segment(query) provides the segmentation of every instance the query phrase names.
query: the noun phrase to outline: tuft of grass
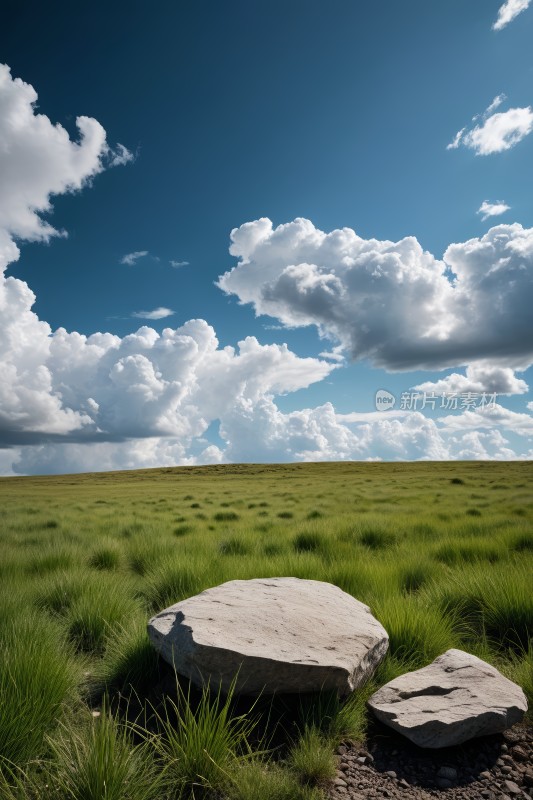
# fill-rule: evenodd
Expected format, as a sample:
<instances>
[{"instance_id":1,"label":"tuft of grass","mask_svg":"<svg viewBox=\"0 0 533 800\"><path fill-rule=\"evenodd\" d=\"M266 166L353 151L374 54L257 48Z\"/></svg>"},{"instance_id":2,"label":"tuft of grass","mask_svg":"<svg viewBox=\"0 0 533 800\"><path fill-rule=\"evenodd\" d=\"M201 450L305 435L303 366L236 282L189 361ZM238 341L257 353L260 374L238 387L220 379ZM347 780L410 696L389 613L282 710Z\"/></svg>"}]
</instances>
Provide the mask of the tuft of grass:
<instances>
[{"instance_id":1,"label":"tuft of grass","mask_svg":"<svg viewBox=\"0 0 533 800\"><path fill-rule=\"evenodd\" d=\"M157 565L169 557L174 551L175 545L167 541L144 536L132 542L128 549L128 561L130 569L139 576L143 576Z\"/></svg>"},{"instance_id":2,"label":"tuft of grass","mask_svg":"<svg viewBox=\"0 0 533 800\"><path fill-rule=\"evenodd\" d=\"M213 517L216 522L225 522L236 521L239 519L239 515L233 511L225 511L223 512L219 512L215 513L214 517Z\"/></svg>"},{"instance_id":3,"label":"tuft of grass","mask_svg":"<svg viewBox=\"0 0 533 800\"><path fill-rule=\"evenodd\" d=\"M102 546L95 550L89 559L88 564L95 569L100 570L116 570L120 564L120 553L115 544L108 544Z\"/></svg>"},{"instance_id":4,"label":"tuft of grass","mask_svg":"<svg viewBox=\"0 0 533 800\"><path fill-rule=\"evenodd\" d=\"M315 726L306 726L298 740L290 750L287 761L291 768L295 770L301 782L313 786L324 782L334 777L335 773L335 763L331 743Z\"/></svg>"},{"instance_id":5,"label":"tuft of grass","mask_svg":"<svg viewBox=\"0 0 533 800\"><path fill-rule=\"evenodd\" d=\"M362 544L372 550L384 549L394 544L396 536L388 531L378 528L370 528L363 531L360 538L361 544Z\"/></svg>"},{"instance_id":6,"label":"tuft of grass","mask_svg":"<svg viewBox=\"0 0 533 800\"><path fill-rule=\"evenodd\" d=\"M65 615L74 603L81 595L87 582L87 576L79 571L76 572L72 571L54 575L43 581L36 587L35 596L35 604L38 608L49 612L54 615Z\"/></svg>"},{"instance_id":7,"label":"tuft of grass","mask_svg":"<svg viewBox=\"0 0 533 800\"><path fill-rule=\"evenodd\" d=\"M157 566L146 575L144 594L152 610L159 611L182 600L199 593L205 586L202 576L206 566L202 567L198 565L177 563L174 559L168 559Z\"/></svg>"},{"instance_id":8,"label":"tuft of grass","mask_svg":"<svg viewBox=\"0 0 533 800\"><path fill-rule=\"evenodd\" d=\"M407 593L413 593L417 592L433 578L435 571L434 565L428 560L424 560L414 564L401 564L398 569L399 584L402 590Z\"/></svg>"},{"instance_id":9,"label":"tuft of grass","mask_svg":"<svg viewBox=\"0 0 533 800\"><path fill-rule=\"evenodd\" d=\"M115 630L108 641L104 657L99 664L91 694L96 697L100 696L105 692L118 692L122 695L127 695L132 692L146 695L157 682L160 676L160 663L159 658L148 638L145 619L141 616L137 616L126 624Z\"/></svg>"},{"instance_id":10,"label":"tuft of grass","mask_svg":"<svg viewBox=\"0 0 533 800\"><path fill-rule=\"evenodd\" d=\"M229 773L229 777L224 796L229 800L323 800L323 794L318 789L301 784L297 774L290 770L284 769L281 765L256 759L255 761L239 762Z\"/></svg>"},{"instance_id":11,"label":"tuft of grass","mask_svg":"<svg viewBox=\"0 0 533 800\"><path fill-rule=\"evenodd\" d=\"M69 609L66 616L66 622L69 637L78 650L99 654L103 652L108 639L126 620L130 620L142 612L137 602L126 592L121 582L115 579L104 582L101 578L96 582L89 582L82 593Z\"/></svg>"},{"instance_id":12,"label":"tuft of grass","mask_svg":"<svg viewBox=\"0 0 533 800\"><path fill-rule=\"evenodd\" d=\"M232 537L219 543L219 552L224 555L237 556L245 556L251 552L251 548L249 544L240 538Z\"/></svg>"},{"instance_id":13,"label":"tuft of grass","mask_svg":"<svg viewBox=\"0 0 533 800\"><path fill-rule=\"evenodd\" d=\"M425 591L427 602L439 608L466 639L487 636L496 650L505 650L511 648L527 652L533 627L533 596L530 589L530 572L528 564L520 565L511 565L505 569L489 570L480 565L458 569L444 581L433 581Z\"/></svg>"},{"instance_id":14,"label":"tuft of grass","mask_svg":"<svg viewBox=\"0 0 533 800\"><path fill-rule=\"evenodd\" d=\"M231 709L233 687L224 700L219 690L216 694L207 687L203 690L197 708L192 707L190 692L186 694L177 682L177 699L165 698L162 711L156 711L156 716L161 735L156 740L157 753L163 764L169 784L174 788L175 796L180 798L200 790L222 790L228 779L229 771L234 767L238 756L250 757L251 751L249 740L256 724L248 715L232 716Z\"/></svg>"},{"instance_id":15,"label":"tuft of grass","mask_svg":"<svg viewBox=\"0 0 533 800\"><path fill-rule=\"evenodd\" d=\"M154 800L161 795L162 780L145 741L134 745L129 729L120 723L108 710L105 702L101 712L97 718L87 715L82 724L64 726L59 735L49 741L56 763L49 779L51 784L60 796L74 800Z\"/></svg>"},{"instance_id":16,"label":"tuft of grass","mask_svg":"<svg viewBox=\"0 0 533 800\"><path fill-rule=\"evenodd\" d=\"M194 530L194 526L186 524L182 524L174 528L173 532L175 536L180 537L186 535L190 533Z\"/></svg>"},{"instance_id":17,"label":"tuft of grass","mask_svg":"<svg viewBox=\"0 0 533 800\"><path fill-rule=\"evenodd\" d=\"M73 694L79 675L78 670L56 624L31 612L26 612L16 620L3 625L0 631L0 648L2 655L0 662L0 759L22 767L31 759L41 754L45 733L54 726L60 716L62 704Z\"/></svg>"},{"instance_id":18,"label":"tuft of grass","mask_svg":"<svg viewBox=\"0 0 533 800\"><path fill-rule=\"evenodd\" d=\"M27 569L29 573L35 576L41 576L59 570L68 570L72 566L74 559L74 555L70 548L63 545L56 544L45 548L29 562Z\"/></svg>"},{"instance_id":19,"label":"tuft of grass","mask_svg":"<svg viewBox=\"0 0 533 800\"><path fill-rule=\"evenodd\" d=\"M294 550L299 553L320 552L325 552L329 549L327 539L320 532L313 531L299 533L293 540L292 545Z\"/></svg>"},{"instance_id":20,"label":"tuft of grass","mask_svg":"<svg viewBox=\"0 0 533 800\"><path fill-rule=\"evenodd\" d=\"M450 479L450 483L453 485L464 485L464 483L465 483L463 479L456 477Z\"/></svg>"},{"instance_id":21,"label":"tuft of grass","mask_svg":"<svg viewBox=\"0 0 533 800\"><path fill-rule=\"evenodd\" d=\"M390 654L397 659L408 664L410 669L422 667L429 663L448 649L458 645L458 640L450 615L446 615L437 608L429 607L423 604L418 597L408 596L400 603L395 595L377 599L373 606L373 611L388 633L390 642Z\"/></svg>"},{"instance_id":22,"label":"tuft of grass","mask_svg":"<svg viewBox=\"0 0 533 800\"><path fill-rule=\"evenodd\" d=\"M533 552L533 533L525 533L514 537L510 544L510 548L518 553Z\"/></svg>"}]
</instances>

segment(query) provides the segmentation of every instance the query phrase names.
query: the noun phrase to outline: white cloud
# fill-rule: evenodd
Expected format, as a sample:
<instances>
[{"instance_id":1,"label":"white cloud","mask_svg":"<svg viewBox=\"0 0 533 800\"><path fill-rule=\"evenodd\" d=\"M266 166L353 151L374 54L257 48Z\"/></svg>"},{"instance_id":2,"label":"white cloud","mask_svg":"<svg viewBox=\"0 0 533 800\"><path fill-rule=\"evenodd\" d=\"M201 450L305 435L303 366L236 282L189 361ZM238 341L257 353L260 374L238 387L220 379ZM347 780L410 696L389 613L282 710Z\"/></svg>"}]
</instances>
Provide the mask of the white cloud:
<instances>
[{"instance_id":1,"label":"white cloud","mask_svg":"<svg viewBox=\"0 0 533 800\"><path fill-rule=\"evenodd\" d=\"M324 233L302 218L276 228L265 217L232 230L231 253L238 258L238 265L220 277L219 287L238 297L241 303L252 303L257 314L270 315L288 327L316 325L323 336L339 341L354 359L369 359L374 365L392 370L421 369L440 369L486 360L517 368L533 361L533 335L530 310L533 303L533 229L524 229L519 224L494 226L482 237L448 246L442 261L423 249L413 236L395 242L361 238L350 228ZM448 270L456 276L453 282L448 279Z\"/></svg>"},{"instance_id":2,"label":"white cloud","mask_svg":"<svg viewBox=\"0 0 533 800\"><path fill-rule=\"evenodd\" d=\"M499 430L493 430L488 432L475 430L465 433L461 436L453 436L449 438L449 443L455 458L462 460L516 460L531 457L527 454L517 454L511 448L506 446L510 443L503 436Z\"/></svg>"},{"instance_id":3,"label":"white cloud","mask_svg":"<svg viewBox=\"0 0 533 800\"><path fill-rule=\"evenodd\" d=\"M158 307L150 311L140 311L132 312L131 316L137 318L149 320L159 320L174 315L175 313L173 310L165 307Z\"/></svg>"},{"instance_id":4,"label":"white cloud","mask_svg":"<svg viewBox=\"0 0 533 800\"><path fill-rule=\"evenodd\" d=\"M523 108L512 108L504 112L498 112L489 117L482 125L474 127L463 139L463 144L475 151L476 155L486 155L500 152L510 149L518 143L533 130L533 111L530 106Z\"/></svg>"},{"instance_id":5,"label":"white cloud","mask_svg":"<svg viewBox=\"0 0 533 800\"><path fill-rule=\"evenodd\" d=\"M451 142L447 145L447 149L456 149L461 145L473 150L476 155L487 155L501 152L511 149L533 131L533 109L529 107L523 107L511 108L503 112L494 112L505 99L505 95L497 95L484 113L473 118L473 122L478 123L469 129L467 126L458 131Z\"/></svg>"},{"instance_id":6,"label":"white cloud","mask_svg":"<svg viewBox=\"0 0 533 800\"><path fill-rule=\"evenodd\" d=\"M491 203L484 200L477 212L478 214L482 215L482 220L484 221L489 218L500 215L511 209L511 207L502 201L498 201L494 203Z\"/></svg>"},{"instance_id":7,"label":"white cloud","mask_svg":"<svg viewBox=\"0 0 533 800\"><path fill-rule=\"evenodd\" d=\"M492 27L494 30L498 31L504 28L522 12L529 7L531 0L506 0L499 9L497 18Z\"/></svg>"},{"instance_id":8,"label":"white cloud","mask_svg":"<svg viewBox=\"0 0 533 800\"><path fill-rule=\"evenodd\" d=\"M145 257L150 253L145 250L143 251L136 251L126 254L120 259L120 263L126 265L132 266L140 259Z\"/></svg>"},{"instance_id":9,"label":"white cloud","mask_svg":"<svg viewBox=\"0 0 533 800\"><path fill-rule=\"evenodd\" d=\"M433 392L438 395L445 393L463 393L468 392L480 394L514 395L527 393L529 387L525 381L516 377L514 370L507 367L490 365L484 362L479 362L467 366L465 375L454 373L437 381L427 381L412 388L427 393Z\"/></svg>"},{"instance_id":10,"label":"white cloud","mask_svg":"<svg viewBox=\"0 0 533 800\"><path fill-rule=\"evenodd\" d=\"M184 267L189 265L189 261L184 261L170 260L170 265L174 268L179 268Z\"/></svg>"},{"instance_id":11,"label":"white cloud","mask_svg":"<svg viewBox=\"0 0 533 800\"><path fill-rule=\"evenodd\" d=\"M324 358L330 359L339 363L339 364L345 361L345 356L342 351L343 350L342 346L336 346L330 351L323 351L319 353L319 357ZM284 326L276 326L282 328ZM269 326L274 328L275 326ZM264 326L265 328L268 326Z\"/></svg>"},{"instance_id":12,"label":"white cloud","mask_svg":"<svg viewBox=\"0 0 533 800\"><path fill-rule=\"evenodd\" d=\"M482 116L487 117L493 113L508 97L503 93L502 93L494 97L493 101L491 102ZM474 120L478 120L478 117L475 117Z\"/></svg>"},{"instance_id":13,"label":"white cloud","mask_svg":"<svg viewBox=\"0 0 533 800\"><path fill-rule=\"evenodd\" d=\"M449 150L458 148L462 141L463 135L467 127L463 127L457 132L452 140L445 148Z\"/></svg>"},{"instance_id":14,"label":"white cloud","mask_svg":"<svg viewBox=\"0 0 533 800\"><path fill-rule=\"evenodd\" d=\"M119 143L116 146L113 151L109 153L109 166L113 167L118 166L123 166L135 160L135 156L123 145Z\"/></svg>"},{"instance_id":15,"label":"white cloud","mask_svg":"<svg viewBox=\"0 0 533 800\"><path fill-rule=\"evenodd\" d=\"M32 86L17 78L13 79L8 66L0 63L0 175L0 229L6 235L37 241L47 241L50 237L61 233L40 215L51 210L50 196L78 190L94 176L110 165L124 150L114 151L107 145L105 130L95 119L85 116L77 117L76 122L80 138L73 142L62 125L52 123L45 115L36 113L37 94Z\"/></svg>"}]
</instances>

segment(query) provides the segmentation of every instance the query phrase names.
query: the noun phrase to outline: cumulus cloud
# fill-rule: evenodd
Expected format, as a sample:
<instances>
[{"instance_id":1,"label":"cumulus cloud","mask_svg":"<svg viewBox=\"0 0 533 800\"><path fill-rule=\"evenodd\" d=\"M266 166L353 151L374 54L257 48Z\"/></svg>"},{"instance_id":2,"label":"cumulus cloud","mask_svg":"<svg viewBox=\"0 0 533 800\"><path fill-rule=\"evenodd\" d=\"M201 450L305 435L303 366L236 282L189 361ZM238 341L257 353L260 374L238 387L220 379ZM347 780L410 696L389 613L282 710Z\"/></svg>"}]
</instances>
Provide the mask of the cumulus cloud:
<instances>
[{"instance_id":1,"label":"cumulus cloud","mask_svg":"<svg viewBox=\"0 0 533 800\"><path fill-rule=\"evenodd\" d=\"M439 423L444 431L458 431L486 429L503 429L525 437L533 436L533 416L527 413L515 412L496 403L483 409L477 407L458 415L453 414L440 419Z\"/></svg>"},{"instance_id":2,"label":"cumulus cloud","mask_svg":"<svg viewBox=\"0 0 533 800\"><path fill-rule=\"evenodd\" d=\"M482 115L476 115L473 119L474 124L469 130L468 126L464 127L456 133L452 141L447 146L447 150L456 149L462 145L474 151L476 155L487 155L502 152L510 149L524 139L533 129L533 109L529 107L523 107L511 108L503 112L496 112L495 109L499 107L505 99L505 95L497 95Z\"/></svg>"},{"instance_id":3,"label":"cumulus cloud","mask_svg":"<svg viewBox=\"0 0 533 800\"><path fill-rule=\"evenodd\" d=\"M174 268L179 268L184 267L189 265L189 261L184 261L170 260L170 265Z\"/></svg>"},{"instance_id":4,"label":"cumulus cloud","mask_svg":"<svg viewBox=\"0 0 533 800\"><path fill-rule=\"evenodd\" d=\"M140 311L132 312L132 317L144 319L149 320L159 320L174 315L175 313L173 310L165 307L158 307L152 310Z\"/></svg>"},{"instance_id":5,"label":"cumulus cloud","mask_svg":"<svg viewBox=\"0 0 533 800\"><path fill-rule=\"evenodd\" d=\"M76 439L97 440L158 436L178 436L187 443L203 433L211 420L219 418L238 398L252 402L268 393L282 393L306 387L329 374L335 366L317 359L299 358L282 345L261 346L253 336L240 342L238 350L228 347L220 349L213 329L204 320L193 320L176 329L167 328L160 334L147 326L123 338L99 333L88 337L60 329L51 336L44 330L49 346L32 364L40 406L18 393L15 403L17 383L11 381L9 372L3 386L3 416L0 420L0 441L14 443L43 438L40 433L76 433ZM23 364L24 353L18 352L18 363ZM41 416L37 416L37 405L41 410Z\"/></svg>"},{"instance_id":6,"label":"cumulus cloud","mask_svg":"<svg viewBox=\"0 0 533 800\"><path fill-rule=\"evenodd\" d=\"M232 230L231 253L238 258L238 265L220 277L218 284L226 293L236 295L242 303L252 303L257 314L273 316L288 327L317 326L321 334L341 343L354 359L369 359L374 365L392 370L441 369L483 360L506 361L507 366L516 367L533 362L533 335L530 312L533 301L533 229L524 229L520 224L494 226L482 237L448 246L442 261L423 249L414 236L396 242L364 239L348 228L323 233L308 220L300 218L275 228L269 219L264 218Z\"/></svg>"},{"instance_id":7,"label":"cumulus cloud","mask_svg":"<svg viewBox=\"0 0 533 800\"><path fill-rule=\"evenodd\" d=\"M0 175L0 229L7 235L35 241L47 241L51 237L60 233L41 215L51 210L50 200L51 196L79 190L93 177L110 165L119 153L123 158L126 148L120 145L118 152L108 145L104 128L93 118L81 116L76 119L79 141L72 141L62 125L52 123L45 115L36 113L37 94L32 86L17 78L12 78L8 65L0 64Z\"/></svg>"},{"instance_id":8,"label":"cumulus cloud","mask_svg":"<svg viewBox=\"0 0 533 800\"><path fill-rule=\"evenodd\" d=\"M150 253L144 249L143 251L136 251L126 254L120 259L120 263L126 265L132 266L140 259L146 257Z\"/></svg>"},{"instance_id":9,"label":"cumulus cloud","mask_svg":"<svg viewBox=\"0 0 533 800\"><path fill-rule=\"evenodd\" d=\"M491 365L483 362L467 365L465 375L454 373L436 381L430 381L422 383L413 388L419 391L441 395L447 393L465 393L507 395L525 394L529 388L527 383L515 375L515 371L507 367Z\"/></svg>"},{"instance_id":10,"label":"cumulus cloud","mask_svg":"<svg viewBox=\"0 0 533 800\"><path fill-rule=\"evenodd\" d=\"M492 27L494 30L498 31L504 28L522 12L526 10L529 7L531 0L506 0L499 9L497 18Z\"/></svg>"},{"instance_id":11,"label":"cumulus cloud","mask_svg":"<svg viewBox=\"0 0 533 800\"><path fill-rule=\"evenodd\" d=\"M511 207L502 201L498 201L494 203L491 203L484 200L477 212L479 214L482 216L482 220L484 221L489 218L500 215L511 209Z\"/></svg>"}]
</instances>

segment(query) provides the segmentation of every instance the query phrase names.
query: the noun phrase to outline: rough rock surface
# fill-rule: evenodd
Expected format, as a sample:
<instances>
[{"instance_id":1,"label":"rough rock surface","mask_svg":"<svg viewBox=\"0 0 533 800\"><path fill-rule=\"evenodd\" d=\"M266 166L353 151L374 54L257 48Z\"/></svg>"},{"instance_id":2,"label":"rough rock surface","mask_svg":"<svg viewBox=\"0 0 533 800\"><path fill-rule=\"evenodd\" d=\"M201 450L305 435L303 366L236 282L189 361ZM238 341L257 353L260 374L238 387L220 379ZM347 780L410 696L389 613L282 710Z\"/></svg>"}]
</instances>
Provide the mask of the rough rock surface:
<instances>
[{"instance_id":1,"label":"rough rock surface","mask_svg":"<svg viewBox=\"0 0 533 800\"><path fill-rule=\"evenodd\" d=\"M522 720L527 707L527 701L521 688L506 678L493 667L475 656L456 649L450 649L425 668L398 677L381 688L369 699L368 704L378 719L404 735L420 747L439 748L460 744L472 738L501 732Z\"/></svg>"},{"instance_id":2,"label":"rough rock surface","mask_svg":"<svg viewBox=\"0 0 533 800\"><path fill-rule=\"evenodd\" d=\"M388 638L386 631L372 615L369 608L335 586L324 582L291 578L271 578L231 581L182 601L161 612L148 622L148 631L151 642L160 655L180 673L199 685L209 682L226 692L237 674L236 691L243 693L305 692L323 689L335 689L346 695L363 682L372 673L387 652Z\"/></svg>"},{"instance_id":3,"label":"rough rock surface","mask_svg":"<svg viewBox=\"0 0 533 800\"><path fill-rule=\"evenodd\" d=\"M502 734L474 739L463 745L439 750L422 750L389 728L377 723L364 745L345 743L338 748L338 771L327 792L328 800L427 800L434 798L445 800L523 800L533 797L533 729L519 724Z\"/></svg>"}]
</instances>

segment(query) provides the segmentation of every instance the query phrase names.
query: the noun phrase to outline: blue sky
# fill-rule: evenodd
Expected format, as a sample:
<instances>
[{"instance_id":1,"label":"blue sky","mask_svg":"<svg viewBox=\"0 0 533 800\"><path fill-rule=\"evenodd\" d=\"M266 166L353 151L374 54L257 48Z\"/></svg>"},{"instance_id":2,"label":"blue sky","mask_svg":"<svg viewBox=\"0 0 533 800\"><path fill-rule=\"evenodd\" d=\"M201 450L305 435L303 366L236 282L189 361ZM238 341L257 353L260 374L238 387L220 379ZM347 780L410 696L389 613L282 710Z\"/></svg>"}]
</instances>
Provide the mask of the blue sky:
<instances>
[{"instance_id":1,"label":"blue sky","mask_svg":"<svg viewBox=\"0 0 533 800\"><path fill-rule=\"evenodd\" d=\"M2 129L7 180L0 192L0 231L21 250L19 259L5 255L6 296L0 321L4 330L5 384L0 400L0 468L6 474L233 460L468 458L531 457L533 428L528 402L533 346L528 312L533 272L531 168L533 160L532 60L533 9L526 0L368 2L251 2L222 3L93 3L89 6L7 2L7 20L0 33L0 61L11 69L3 83L4 99L27 111L18 135L8 124ZM400 396L420 385L420 392L497 394L497 407L482 415L467 408L412 411L401 407ZM164 339L123 339L145 324L159 335L198 318L213 329L207 356L193 356L177 338L186 336L194 353L207 334L197 327ZM80 116L97 121L107 136L75 166L71 160ZM95 350L80 356L80 337L106 331L118 337ZM35 113L64 128L71 141L55 149L53 129L38 130ZM397 395L393 412L376 412L375 391L384 388ZM359 238L339 245L331 231L351 228ZM239 355L238 342L255 336L257 351ZM239 240L255 236L247 265ZM14 78L32 86L39 99L33 102ZM415 236L416 248L387 246ZM29 358L25 348L32 337L40 356ZM66 235L42 231L39 218ZM23 281L36 294L33 304L24 296ZM255 222L263 217L272 220L270 232ZM219 287L220 276L239 265L237 270ZM461 291L446 292L454 275ZM237 243L229 253L231 231L237 228Z\"/></svg>"}]
</instances>

